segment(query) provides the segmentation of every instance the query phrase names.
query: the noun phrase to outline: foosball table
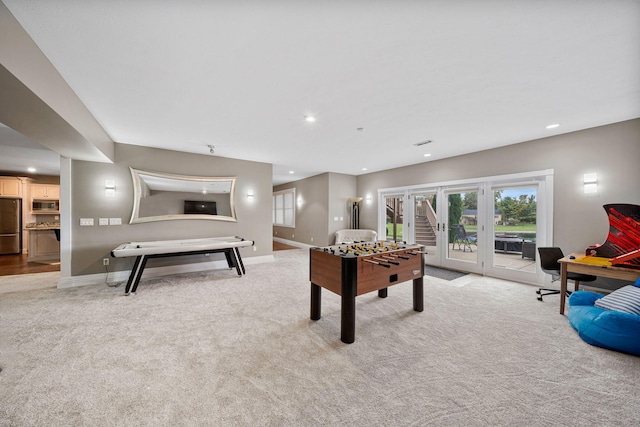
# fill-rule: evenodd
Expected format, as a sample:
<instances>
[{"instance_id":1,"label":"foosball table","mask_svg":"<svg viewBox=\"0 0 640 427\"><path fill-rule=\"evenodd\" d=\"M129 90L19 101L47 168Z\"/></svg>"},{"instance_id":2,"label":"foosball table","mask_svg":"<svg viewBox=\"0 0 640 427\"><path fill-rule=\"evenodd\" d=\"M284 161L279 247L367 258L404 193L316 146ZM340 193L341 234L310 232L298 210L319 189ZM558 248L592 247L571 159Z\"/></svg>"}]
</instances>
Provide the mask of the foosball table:
<instances>
[{"instance_id":1,"label":"foosball table","mask_svg":"<svg viewBox=\"0 0 640 427\"><path fill-rule=\"evenodd\" d=\"M413 280L413 310L423 312L424 247L421 245L379 241L310 248L310 270L311 296L310 319L315 320L321 319L321 289L324 288L341 296L341 340L345 343L353 343L355 339L355 300L357 296L377 290L379 298L387 298L387 287L411 280Z\"/></svg>"}]
</instances>

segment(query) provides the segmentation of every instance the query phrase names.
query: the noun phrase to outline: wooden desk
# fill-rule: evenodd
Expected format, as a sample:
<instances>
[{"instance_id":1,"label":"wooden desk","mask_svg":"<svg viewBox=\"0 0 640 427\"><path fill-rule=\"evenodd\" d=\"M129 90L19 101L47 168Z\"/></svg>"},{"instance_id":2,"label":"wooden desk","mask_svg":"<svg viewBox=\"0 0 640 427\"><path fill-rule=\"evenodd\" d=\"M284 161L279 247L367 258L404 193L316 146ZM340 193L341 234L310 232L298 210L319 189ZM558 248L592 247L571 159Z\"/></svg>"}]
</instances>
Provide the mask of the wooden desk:
<instances>
[{"instance_id":1,"label":"wooden desk","mask_svg":"<svg viewBox=\"0 0 640 427\"><path fill-rule=\"evenodd\" d=\"M622 280L628 280L633 282L640 277L640 270L626 267L608 266L590 263L580 262L586 256L582 253L574 253L559 260L561 268L561 281L560 304L560 314L564 314L567 286L567 274L570 272L585 274ZM570 255L576 258L570 260ZM577 285L574 290L579 290Z\"/></svg>"}]
</instances>

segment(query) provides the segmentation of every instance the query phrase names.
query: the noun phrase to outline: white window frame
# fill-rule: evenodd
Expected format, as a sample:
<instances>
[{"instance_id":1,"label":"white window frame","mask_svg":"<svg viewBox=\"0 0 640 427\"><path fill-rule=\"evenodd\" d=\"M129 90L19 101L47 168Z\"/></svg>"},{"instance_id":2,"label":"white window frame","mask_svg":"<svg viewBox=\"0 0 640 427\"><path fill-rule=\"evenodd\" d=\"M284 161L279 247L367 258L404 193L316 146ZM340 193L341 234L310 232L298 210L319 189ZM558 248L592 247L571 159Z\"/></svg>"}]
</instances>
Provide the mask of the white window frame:
<instances>
[{"instance_id":1,"label":"white window frame","mask_svg":"<svg viewBox=\"0 0 640 427\"><path fill-rule=\"evenodd\" d=\"M278 191L273 193L272 218L272 222L274 226L280 226L284 227L295 228L295 217L296 205L295 188ZM288 213L291 218L286 218Z\"/></svg>"}]
</instances>

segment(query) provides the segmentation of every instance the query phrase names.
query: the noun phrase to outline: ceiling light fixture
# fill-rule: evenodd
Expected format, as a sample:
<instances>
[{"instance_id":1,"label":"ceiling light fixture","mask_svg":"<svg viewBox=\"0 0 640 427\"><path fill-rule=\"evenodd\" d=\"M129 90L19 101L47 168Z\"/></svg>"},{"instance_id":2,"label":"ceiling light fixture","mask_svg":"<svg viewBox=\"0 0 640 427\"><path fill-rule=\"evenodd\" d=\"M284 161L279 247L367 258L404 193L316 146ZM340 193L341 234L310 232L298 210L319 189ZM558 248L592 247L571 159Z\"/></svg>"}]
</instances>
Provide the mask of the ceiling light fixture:
<instances>
[{"instance_id":1,"label":"ceiling light fixture","mask_svg":"<svg viewBox=\"0 0 640 427\"><path fill-rule=\"evenodd\" d=\"M422 146L430 143L434 141L431 140L427 140L413 144L414 146L419 147L417 146Z\"/></svg>"},{"instance_id":2,"label":"ceiling light fixture","mask_svg":"<svg viewBox=\"0 0 640 427\"><path fill-rule=\"evenodd\" d=\"M28 172L32 173L36 172L36 168L32 167L28 167L27 170Z\"/></svg>"},{"instance_id":3,"label":"ceiling light fixture","mask_svg":"<svg viewBox=\"0 0 640 427\"><path fill-rule=\"evenodd\" d=\"M367 171L367 170L366 166L365 168L362 168L362 171Z\"/></svg>"},{"instance_id":4,"label":"ceiling light fixture","mask_svg":"<svg viewBox=\"0 0 640 427\"><path fill-rule=\"evenodd\" d=\"M295 173L292 169L291 171L290 169L289 174L294 174Z\"/></svg>"},{"instance_id":5,"label":"ceiling light fixture","mask_svg":"<svg viewBox=\"0 0 640 427\"><path fill-rule=\"evenodd\" d=\"M551 124L547 126L546 125L546 129L553 129L558 127L561 125L558 123L554 123L556 124Z\"/></svg>"},{"instance_id":6,"label":"ceiling light fixture","mask_svg":"<svg viewBox=\"0 0 640 427\"><path fill-rule=\"evenodd\" d=\"M313 116L309 115L305 115L304 118L305 121L309 123L311 123L316 122L316 118Z\"/></svg>"},{"instance_id":7,"label":"ceiling light fixture","mask_svg":"<svg viewBox=\"0 0 640 427\"><path fill-rule=\"evenodd\" d=\"M425 155L424 153L424 157L429 157L432 155L430 153L426 153Z\"/></svg>"}]
</instances>

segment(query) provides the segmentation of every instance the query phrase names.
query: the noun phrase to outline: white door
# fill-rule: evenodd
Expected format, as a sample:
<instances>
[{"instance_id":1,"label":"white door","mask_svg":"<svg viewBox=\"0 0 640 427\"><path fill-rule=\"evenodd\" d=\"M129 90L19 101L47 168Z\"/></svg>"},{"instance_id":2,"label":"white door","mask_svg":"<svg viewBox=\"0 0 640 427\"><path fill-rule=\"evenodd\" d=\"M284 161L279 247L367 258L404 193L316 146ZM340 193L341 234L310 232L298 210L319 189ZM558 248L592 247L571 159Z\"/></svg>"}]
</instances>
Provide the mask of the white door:
<instances>
[{"instance_id":1,"label":"white door","mask_svg":"<svg viewBox=\"0 0 640 427\"><path fill-rule=\"evenodd\" d=\"M440 266L442 258L440 248L442 237L442 233L440 233L440 228L443 221L438 218L436 210L438 205L439 190L435 189L416 192L411 194L410 198L413 202L413 211L412 215L413 221L413 237L410 241L424 246L426 251L425 262L427 265Z\"/></svg>"},{"instance_id":2,"label":"white door","mask_svg":"<svg viewBox=\"0 0 640 427\"><path fill-rule=\"evenodd\" d=\"M484 247L478 244L480 237L478 231L483 224L484 218L482 211L478 208L478 204L483 202L477 185L464 188L443 188L444 209L439 210L440 217L444 219L444 225L441 229L442 242L441 249L443 253L442 266L452 269L482 274L482 264Z\"/></svg>"},{"instance_id":3,"label":"white door","mask_svg":"<svg viewBox=\"0 0 640 427\"><path fill-rule=\"evenodd\" d=\"M540 274L537 267L538 261L537 247L545 241L544 212L545 200L540 199L540 189L544 184L540 182L525 182L519 183L493 185L488 188L488 210L493 216L491 221L486 224L488 243L487 253L490 255L485 262L485 273L491 276L531 283L535 283Z\"/></svg>"}]
</instances>

